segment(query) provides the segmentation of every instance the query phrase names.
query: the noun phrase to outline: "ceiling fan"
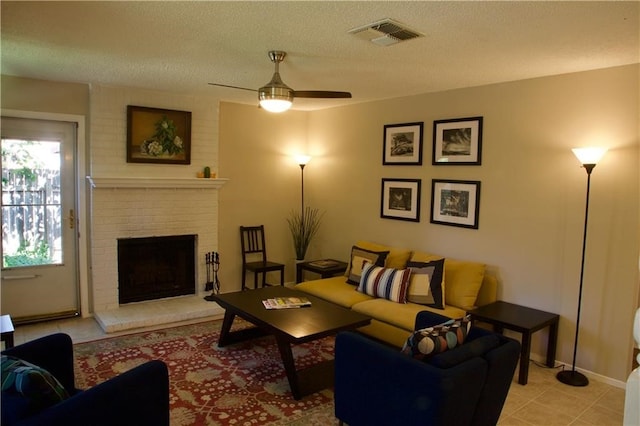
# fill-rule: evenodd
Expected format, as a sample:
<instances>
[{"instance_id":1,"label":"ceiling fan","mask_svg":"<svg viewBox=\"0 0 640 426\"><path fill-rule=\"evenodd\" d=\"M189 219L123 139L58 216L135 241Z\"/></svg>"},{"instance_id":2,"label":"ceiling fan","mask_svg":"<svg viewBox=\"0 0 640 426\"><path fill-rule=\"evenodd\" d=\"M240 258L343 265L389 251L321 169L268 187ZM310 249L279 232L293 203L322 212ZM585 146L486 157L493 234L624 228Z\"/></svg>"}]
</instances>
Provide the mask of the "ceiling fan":
<instances>
[{"instance_id":1,"label":"ceiling fan","mask_svg":"<svg viewBox=\"0 0 640 426\"><path fill-rule=\"evenodd\" d=\"M297 91L284 84L279 73L279 63L283 61L286 55L285 51L269 51L269 58L275 65L275 71L270 81L264 86L257 90L242 87L213 83L208 83L211 85L223 87L233 88L258 92L260 106L270 112L282 112L288 110L291 106L294 98L351 98L352 96L350 92L328 91L313 91L309 90Z\"/></svg>"}]
</instances>

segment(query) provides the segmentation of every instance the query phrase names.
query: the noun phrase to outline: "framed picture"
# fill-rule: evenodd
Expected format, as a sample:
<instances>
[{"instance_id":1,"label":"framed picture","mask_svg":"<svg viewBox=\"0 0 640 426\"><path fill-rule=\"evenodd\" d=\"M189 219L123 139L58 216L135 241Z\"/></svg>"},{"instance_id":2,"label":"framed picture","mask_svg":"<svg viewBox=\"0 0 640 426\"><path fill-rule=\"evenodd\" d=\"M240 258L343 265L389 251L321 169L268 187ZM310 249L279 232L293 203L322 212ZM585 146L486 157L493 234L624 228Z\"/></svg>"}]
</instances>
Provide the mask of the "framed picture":
<instances>
[{"instance_id":1,"label":"framed picture","mask_svg":"<svg viewBox=\"0 0 640 426\"><path fill-rule=\"evenodd\" d=\"M476 229L478 229L479 203L480 197L480 181L445 180L433 179L432 184L431 215L430 222L432 223Z\"/></svg>"},{"instance_id":2,"label":"framed picture","mask_svg":"<svg viewBox=\"0 0 640 426\"><path fill-rule=\"evenodd\" d=\"M384 126L383 153L383 165L422 165L423 129L423 122L417 122L415 123L393 124Z\"/></svg>"},{"instance_id":3,"label":"framed picture","mask_svg":"<svg viewBox=\"0 0 640 426\"><path fill-rule=\"evenodd\" d=\"M127 163L190 164L191 142L191 112L152 108L128 105L127 110Z\"/></svg>"},{"instance_id":4,"label":"framed picture","mask_svg":"<svg viewBox=\"0 0 640 426\"><path fill-rule=\"evenodd\" d=\"M384 218L420 222L420 209L421 179L394 179L382 178L381 209L381 217Z\"/></svg>"},{"instance_id":5,"label":"framed picture","mask_svg":"<svg viewBox=\"0 0 640 426\"><path fill-rule=\"evenodd\" d=\"M432 165L481 165L483 117L468 117L470 118L452 119L434 121L433 134L433 148Z\"/></svg>"}]
</instances>

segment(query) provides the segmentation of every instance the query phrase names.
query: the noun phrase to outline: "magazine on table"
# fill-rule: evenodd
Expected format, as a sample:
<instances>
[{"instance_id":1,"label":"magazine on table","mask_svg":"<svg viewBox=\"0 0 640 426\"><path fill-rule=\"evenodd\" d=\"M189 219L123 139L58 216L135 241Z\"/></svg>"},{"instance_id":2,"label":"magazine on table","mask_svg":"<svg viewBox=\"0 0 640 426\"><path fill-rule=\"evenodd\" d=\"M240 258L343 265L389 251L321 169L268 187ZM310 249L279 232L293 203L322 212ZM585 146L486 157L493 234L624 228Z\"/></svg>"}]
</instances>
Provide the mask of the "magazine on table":
<instances>
[{"instance_id":1,"label":"magazine on table","mask_svg":"<svg viewBox=\"0 0 640 426\"><path fill-rule=\"evenodd\" d=\"M278 297L276 298L266 299L262 301L262 302L266 309L286 309L307 307L311 306L311 302L305 297Z\"/></svg>"}]
</instances>

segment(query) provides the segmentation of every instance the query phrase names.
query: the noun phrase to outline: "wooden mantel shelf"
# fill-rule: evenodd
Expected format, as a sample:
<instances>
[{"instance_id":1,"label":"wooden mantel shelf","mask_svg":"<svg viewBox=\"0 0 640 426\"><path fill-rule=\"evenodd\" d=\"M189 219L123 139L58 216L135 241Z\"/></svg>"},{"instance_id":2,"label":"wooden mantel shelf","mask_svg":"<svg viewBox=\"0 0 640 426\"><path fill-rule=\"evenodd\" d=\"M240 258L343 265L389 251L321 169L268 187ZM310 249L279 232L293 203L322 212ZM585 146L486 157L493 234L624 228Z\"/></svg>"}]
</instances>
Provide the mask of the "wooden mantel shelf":
<instances>
[{"instance_id":1,"label":"wooden mantel shelf","mask_svg":"<svg viewBox=\"0 0 640 426\"><path fill-rule=\"evenodd\" d=\"M86 176L87 179L93 188L167 188L202 189L220 189L229 179L227 178L166 178L144 177L130 177L126 178L114 177L98 177Z\"/></svg>"}]
</instances>

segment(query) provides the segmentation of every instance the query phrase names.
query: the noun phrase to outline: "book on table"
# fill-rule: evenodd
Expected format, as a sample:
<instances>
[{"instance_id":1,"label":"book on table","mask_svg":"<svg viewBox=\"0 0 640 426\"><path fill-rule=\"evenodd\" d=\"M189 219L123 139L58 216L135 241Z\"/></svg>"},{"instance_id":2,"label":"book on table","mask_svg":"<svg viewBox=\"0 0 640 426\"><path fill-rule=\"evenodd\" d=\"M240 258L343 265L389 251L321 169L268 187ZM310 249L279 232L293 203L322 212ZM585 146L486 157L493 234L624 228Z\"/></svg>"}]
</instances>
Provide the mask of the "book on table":
<instances>
[{"instance_id":1,"label":"book on table","mask_svg":"<svg viewBox=\"0 0 640 426\"><path fill-rule=\"evenodd\" d=\"M321 268L329 268L337 266L339 263L336 261L329 259L324 259L322 260L318 260L309 262L309 265L314 267Z\"/></svg>"},{"instance_id":2,"label":"book on table","mask_svg":"<svg viewBox=\"0 0 640 426\"><path fill-rule=\"evenodd\" d=\"M262 302L266 309L284 309L299 308L311 306L311 303L309 299L305 297L278 297L276 298L266 299L262 301Z\"/></svg>"}]
</instances>

